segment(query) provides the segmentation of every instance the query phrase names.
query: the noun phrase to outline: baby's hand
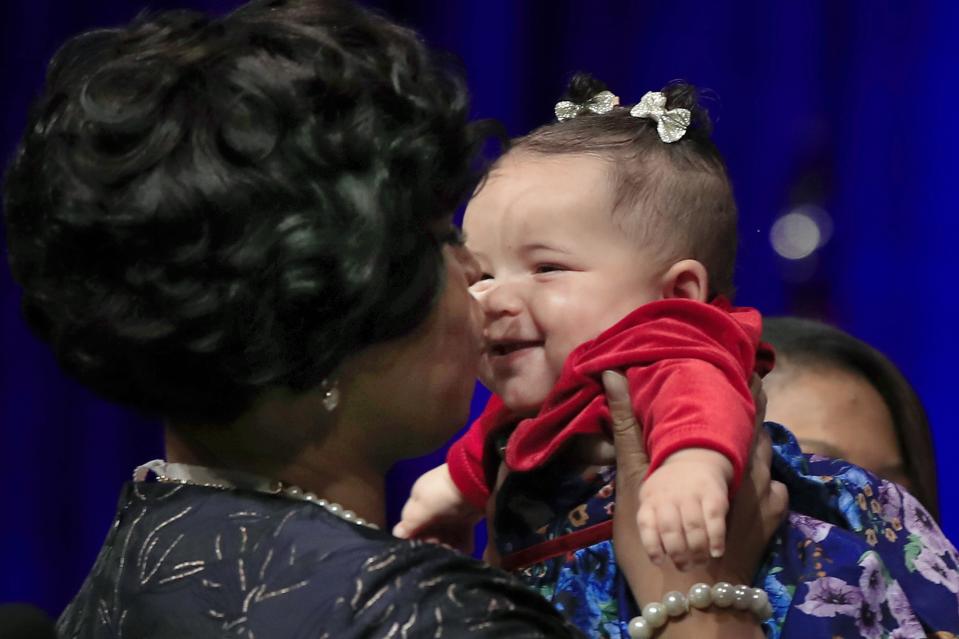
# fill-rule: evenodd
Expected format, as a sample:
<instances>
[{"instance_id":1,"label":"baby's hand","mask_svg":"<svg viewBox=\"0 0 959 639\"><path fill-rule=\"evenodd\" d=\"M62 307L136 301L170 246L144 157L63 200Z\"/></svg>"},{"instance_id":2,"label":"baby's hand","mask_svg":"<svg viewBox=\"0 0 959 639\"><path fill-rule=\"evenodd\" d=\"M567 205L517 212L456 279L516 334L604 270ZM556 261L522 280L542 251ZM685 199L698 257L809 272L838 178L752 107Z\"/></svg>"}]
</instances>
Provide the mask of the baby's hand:
<instances>
[{"instance_id":1,"label":"baby's hand","mask_svg":"<svg viewBox=\"0 0 959 639\"><path fill-rule=\"evenodd\" d=\"M453 482L447 465L444 464L425 473L414 483L410 497L402 509L401 518L392 531L397 538L416 538L446 544L467 553L472 552L473 542L473 527L481 520L485 513L478 511L465 498Z\"/></svg>"},{"instance_id":2,"label":"baby's hand","mask_svg":"<svg viewBox=\"0 0 959 639\"><path fill-rule=\"evenodd\" d=\"M728 484L732 476L733 468L731 462L722 454L708 449L694 448L678 451L670 456L642 484L639 495L640 503L638 518L641 540L652 561L657 564L661 563L664 555L668 556L679 569L686 569L692 564L705 564L710 557L717 558L723 555L725 547L726 517L729 506Z\"/></svg>"}]
</instances>

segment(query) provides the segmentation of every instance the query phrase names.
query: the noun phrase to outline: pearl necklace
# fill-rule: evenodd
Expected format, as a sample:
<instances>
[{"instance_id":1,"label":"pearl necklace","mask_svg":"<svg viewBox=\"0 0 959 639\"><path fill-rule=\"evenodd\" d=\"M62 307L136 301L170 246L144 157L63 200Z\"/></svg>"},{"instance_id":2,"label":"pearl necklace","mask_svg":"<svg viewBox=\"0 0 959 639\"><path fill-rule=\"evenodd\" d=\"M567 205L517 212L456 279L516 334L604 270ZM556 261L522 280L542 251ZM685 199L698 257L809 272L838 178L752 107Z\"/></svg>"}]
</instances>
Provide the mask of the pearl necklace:
<instances>
[{"instance_id":1,"label":"pearl necklace","mask_svg":"<svg viewBox=\"0 0 959 639\"><path fill-rule=\"evenodd\" d=\"M296 500L307 502L323 508L335 516L348 522L373 529L380 529L376 524L369 522L337 503L320 498L315 494L278 480L271 480L244 472L177 463L168 463L163 460L154 460L135 468L133 475L133 481L143 481L152 473L158 481L226 490L249 490L265 494L277 495Z\"/></svg>"}]
</instances>

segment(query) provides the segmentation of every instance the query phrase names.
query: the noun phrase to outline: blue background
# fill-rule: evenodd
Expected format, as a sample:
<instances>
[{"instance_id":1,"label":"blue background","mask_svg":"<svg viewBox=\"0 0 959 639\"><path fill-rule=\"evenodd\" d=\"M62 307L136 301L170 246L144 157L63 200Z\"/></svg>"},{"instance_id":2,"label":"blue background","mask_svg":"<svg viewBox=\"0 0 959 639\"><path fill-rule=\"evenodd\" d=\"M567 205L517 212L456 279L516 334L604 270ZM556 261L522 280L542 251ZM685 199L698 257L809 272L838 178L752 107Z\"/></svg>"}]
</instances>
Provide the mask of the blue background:
<instances>
[{"instance_id":1,"label":"blue background","mask_svg":"<svg viewBox=\"0 0 959 639\"><path fill-rule=\"evenodd\" d=\"M727 157L741 210L741 256L737 275L738 301L771 314L796 313L830 320L885 351L915 384L929 411L937 445L944 527L953 539L959 538L959 465L949 463L959 450L950 410L953 362L959 359L953 325L956 314L954 255L959 226L956 200L959 84L959 4L948 0L909 3L873 0L589 2L500 0L429 1L385 0L370 3L420 31L431 44L451 51L462 60L475 97L475 115L500 118L517 135L547 121L571 71L591 70L629 103L677 77L715 91L716 141ZM111 519L119 486L136 464L163 454L159 426L99 401L59 372L50 353L27 332L19 316L18 293L4 262L0 270L0 568L0 601L31 601L56 615L77 589L94 558ZM9 159L50 56L65 38L87 28L123 23L141 10L188 6L220 12L237 5L235 1L53 0L6 0L0 4L0 156ZM808 259L793 263L778 257L768 241L771 225L782 213L811 203L832 216L831 240ZM389 483L393 516L417 471L438 461L438 454L425 462L401 465Z\"/></svg>"}]
</instances>

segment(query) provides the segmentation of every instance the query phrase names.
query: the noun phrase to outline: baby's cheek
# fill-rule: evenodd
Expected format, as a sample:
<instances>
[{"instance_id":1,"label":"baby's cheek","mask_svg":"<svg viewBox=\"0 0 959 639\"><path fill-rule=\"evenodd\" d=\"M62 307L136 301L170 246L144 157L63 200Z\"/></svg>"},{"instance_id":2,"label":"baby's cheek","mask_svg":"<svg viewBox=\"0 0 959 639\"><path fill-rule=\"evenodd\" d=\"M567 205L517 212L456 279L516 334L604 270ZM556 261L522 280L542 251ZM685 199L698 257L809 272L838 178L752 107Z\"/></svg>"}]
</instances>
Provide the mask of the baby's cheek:
<instances>
[{"instance_id":1,"label":"baby's cheek","mask_svg":"<svg viewBox=\"0 0 959 639\"><path fill-rule=\"evenodd\" d=\"M555 325L547 338L554 343L552 350L551 364L561 369L569 355L582 344L595 338L612 325L611 318L608 314L592 312L592 309L585 309L571 305L563 312L556 315L563 319Z\"/></svg>"},{"instance_id":2,"label":"baby's cheek","mask_svg":"<svg viewBox=\"0 0 959 639\"><path fill-rule=\"evenodd\" d=\"M570 353L579 345L578 338L574 336L567 336L564 338L550 339L547 344L546 353L546 361L552 375L557 379L561 372Z\"/></svg>"}]
</instances>

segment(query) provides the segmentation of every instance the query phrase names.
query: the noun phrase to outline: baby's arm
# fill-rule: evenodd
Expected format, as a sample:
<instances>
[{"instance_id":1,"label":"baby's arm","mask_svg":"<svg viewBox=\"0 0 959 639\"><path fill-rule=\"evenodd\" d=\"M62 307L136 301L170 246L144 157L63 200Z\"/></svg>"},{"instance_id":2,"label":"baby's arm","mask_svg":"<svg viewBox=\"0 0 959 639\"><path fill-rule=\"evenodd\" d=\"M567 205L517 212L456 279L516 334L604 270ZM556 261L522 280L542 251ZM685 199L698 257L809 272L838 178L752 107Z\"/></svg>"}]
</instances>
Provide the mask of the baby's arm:
<instances>
[{"instance_id":1,"label":"baby's arm","mask_svg":"<svg viewBox=\"0 0 959 639\"><path fill-rule=\"evenodd\" d=\"M725 524L730 492L738 486L750 448L755 418L755 409L748 385L741 373L698 360L676 359L627 370L637 416L643 419L644 439L651 456L651 471L640 492L639 526L644 547L652 559L661 561L666 555L680 568L721 556L724 550Z\"/></svg>"},{"instance_id":2,"label":"baby's arm","mask_svg":"<svg viewBox=\"0 0 959 639\"><path fill-rule=\"evenodd\" d=\"M403 538L414 537L443 543L468 553L472 551L473 541L473 528L485 514L470 503L453 481L446 463L423 474L414 484L409 498L403 508L400 522L393 528L393 535Z\"/></svg>"},{"instance_id":3,"label":"baby's arm","mask_svg":"<svg viewBox=\"0 0 959 639\"><path fill-rule=\"evenodd\" d=\"M484 456L488 453L486 443L500 423L501 412L507 410L496 396L490 399L483 413L469 428L463 436L452 444L447 454L447 463L427 472L416 481L401 514L401 520L393 529L393 535L403 538L415 537L440 542L471 553L473 542L473 528L485 515L487 501L490 497L490 488L486 483L484 468Z\"/></svg>"},{"instance_id":4,"label":"baby's arm","mask_svg":"<svg viewBox=\"0 0 959 639\"><path fill-rule=\"evenodd\" d=\"M682 570L692 564L701 564L723 555L725 547L726 519L729 506L728 484L732 478L733 466L723 454L704 448L688 448L673 453L644 481L639 492L640 504L638 519L640 535L644 547L654 563L661 563L663 556L667 556Z\"/></svg>"}]
</instances>

